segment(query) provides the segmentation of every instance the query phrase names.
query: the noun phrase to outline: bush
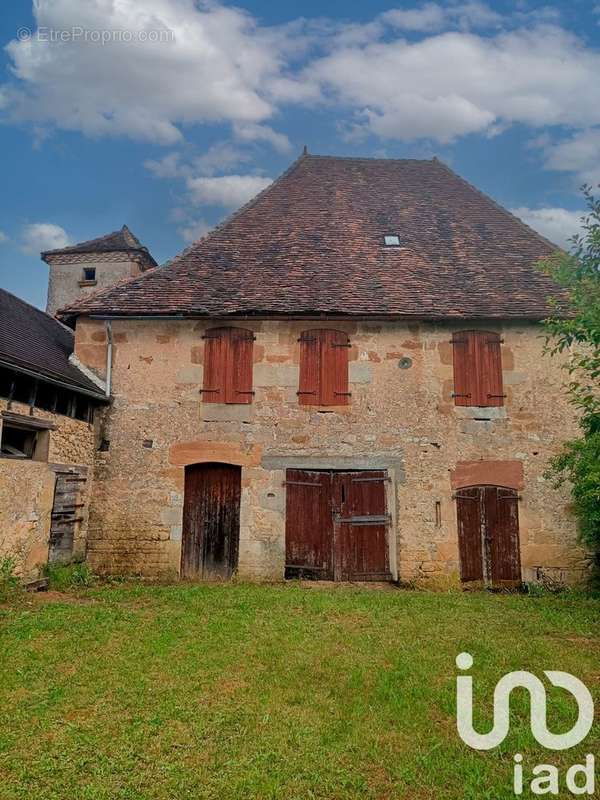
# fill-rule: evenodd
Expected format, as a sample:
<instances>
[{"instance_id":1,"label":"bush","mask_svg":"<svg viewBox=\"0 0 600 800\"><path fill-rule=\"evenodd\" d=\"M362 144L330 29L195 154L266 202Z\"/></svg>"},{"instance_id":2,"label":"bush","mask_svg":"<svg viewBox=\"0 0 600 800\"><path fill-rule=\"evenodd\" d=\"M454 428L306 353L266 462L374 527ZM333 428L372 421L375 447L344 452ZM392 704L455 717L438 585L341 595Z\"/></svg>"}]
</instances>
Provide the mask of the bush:
<instances>
[{"instance_id":1,"label":"bush","mask_svg":"<svg viewBox=\"0 0 600 800\"><path fill-rule=\"evenodd\" d=\"M570 401L581 413L580 421L581 435L565 443L560 453L551 460L546 476L554 479L556 487L567 483L571 493L573 510L577 519L581 541L593 554L596 570L596 582L600 573L600 201L593 196L588 186L583 188L589 212L583 219L583 233L572 238L571 254L559 252L541 264L541 269L565 290L561 300L553 299L554 313L545 321L547 351L553 355L562 354L569 381L566 390Z\"/></svg>"},{"instance_id":2,"label":"bush","mask_svg":"<svg viewBox=\"0 0 600 800\"><path fill-rule=\"evenodd\" d=\"M49 584L48 588L57 591L67 591L73 589L92 586L94 582L94 576L90 568L87 564L80 562L73 562L71 563L49 563L44 566L43 572L44 576L48 578Z\"/></svg>"}]
</instances>

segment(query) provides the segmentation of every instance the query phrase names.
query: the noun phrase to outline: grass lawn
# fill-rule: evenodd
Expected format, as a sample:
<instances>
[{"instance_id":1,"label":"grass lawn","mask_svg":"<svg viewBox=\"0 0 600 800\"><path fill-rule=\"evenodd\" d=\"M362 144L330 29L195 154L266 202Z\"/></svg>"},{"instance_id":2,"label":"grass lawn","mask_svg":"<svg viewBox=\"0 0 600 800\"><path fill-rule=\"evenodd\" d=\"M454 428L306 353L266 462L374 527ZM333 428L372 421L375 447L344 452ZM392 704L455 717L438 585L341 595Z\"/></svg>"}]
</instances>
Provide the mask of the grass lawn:
<instances>
[{"instance_id":1,"label":"grass lawn","mask_svg":"<svg viewBox=\"0 0 600 800\"><path fill-rule=\"evenodd\" d=\"M593 752L600 761L600 732L597 725L583 744L567 752L546 752L530 737L527 695L519 689L514 695L512 732L499 749L481 754L464 745L455 731L455 656L467 649L475 658L476 725L483 733L491 724L491 700L494 684L506 671L556 669L571 672L586 682L597 702L600 696L600 601L589 599L369 590L347 587L320 589L295 586L211 585L150 586L133 584L95 588L49 602L35 598L0 609L0 799L74 800L248 798L426 798L468 800L512 798L512 756L521 751L527 768L544 761L565 768ZM548 724L556 732L570 728L576 715L566 691L551 689Z\"/></svg>"}]
</instances>

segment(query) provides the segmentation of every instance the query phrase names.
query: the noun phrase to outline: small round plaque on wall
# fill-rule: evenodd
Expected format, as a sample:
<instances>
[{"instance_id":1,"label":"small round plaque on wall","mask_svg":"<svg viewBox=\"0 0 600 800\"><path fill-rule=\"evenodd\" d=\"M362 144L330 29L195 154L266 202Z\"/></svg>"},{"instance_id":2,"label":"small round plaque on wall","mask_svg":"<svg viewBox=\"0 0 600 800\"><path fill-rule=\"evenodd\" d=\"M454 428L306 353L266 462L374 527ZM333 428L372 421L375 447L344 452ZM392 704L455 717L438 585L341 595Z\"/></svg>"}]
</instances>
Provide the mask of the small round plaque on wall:
<instances>
[{"instance_id":1,"label":"small round plaque on wall","mask_svg":"<svg viewBox=\"0 0 600 800\"><path fill-rule=\"evenodd\" d=\"M398 365L400 369L409 369L412 365L412 359L408 357L404 357L399 360Z\"/></svg>"}]
</instances>

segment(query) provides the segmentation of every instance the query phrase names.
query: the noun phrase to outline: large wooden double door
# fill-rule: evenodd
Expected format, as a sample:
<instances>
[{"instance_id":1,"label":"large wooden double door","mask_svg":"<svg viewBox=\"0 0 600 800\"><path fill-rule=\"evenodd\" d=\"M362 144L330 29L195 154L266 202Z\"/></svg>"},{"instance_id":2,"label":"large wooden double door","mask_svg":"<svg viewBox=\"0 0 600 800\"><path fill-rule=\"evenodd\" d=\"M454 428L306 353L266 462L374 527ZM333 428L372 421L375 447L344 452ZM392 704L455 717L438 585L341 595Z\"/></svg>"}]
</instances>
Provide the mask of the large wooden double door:
<instances>
[{"instance_id":1,"label":"large wooden double door","mask_svg":"<svg viewBox=\"0 0 600 800\"><path fill-rule=\"evenodd\" d=\"M456 492L461 579L463 583L492 588L503 588L518 587L521 583L518 507L518 493L513 489L486 485L463 488Z\"/></svg>"},{"instance_id":2,"label":"large wooden double door","mask_svg":"<svg viewBox=\"0 0 600 800\"><path fill-rule=\"evenodd\" d=\"M352 580L363 581L391 579L388 540L389 517L386 511L386 471L367 471L345 472L289 469L286 476L286 577L307 577L328 580Z\"/></svg>"}]
</instances>

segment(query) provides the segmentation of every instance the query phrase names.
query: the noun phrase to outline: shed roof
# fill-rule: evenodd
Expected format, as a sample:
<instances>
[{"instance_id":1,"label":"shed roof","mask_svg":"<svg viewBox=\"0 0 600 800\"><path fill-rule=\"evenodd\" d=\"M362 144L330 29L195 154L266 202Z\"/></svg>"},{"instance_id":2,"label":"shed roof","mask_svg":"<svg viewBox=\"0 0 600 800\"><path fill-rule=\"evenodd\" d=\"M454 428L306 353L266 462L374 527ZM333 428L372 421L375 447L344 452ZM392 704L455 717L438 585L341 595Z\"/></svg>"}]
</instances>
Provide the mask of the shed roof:
<instances>
[{"instance_id":1,"label":"shed roof","mask_svg":"<svg viewBox=\"0 0 600 800\"><path fill-rule=\"evenodd\" d=\"M0 289L0 362L4 365L28 372L40 377L66 385L76 391L80 391L104 399L104 395L100 388L73 364L68 360L74 349L74 339L72 331L46 313L34 307L7 291Z\"/></svg>"}]
</instances>

